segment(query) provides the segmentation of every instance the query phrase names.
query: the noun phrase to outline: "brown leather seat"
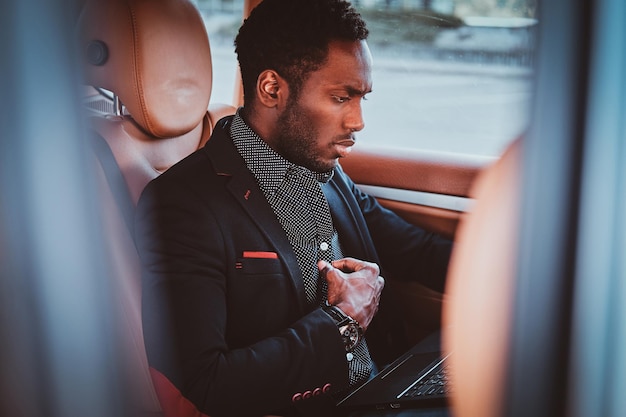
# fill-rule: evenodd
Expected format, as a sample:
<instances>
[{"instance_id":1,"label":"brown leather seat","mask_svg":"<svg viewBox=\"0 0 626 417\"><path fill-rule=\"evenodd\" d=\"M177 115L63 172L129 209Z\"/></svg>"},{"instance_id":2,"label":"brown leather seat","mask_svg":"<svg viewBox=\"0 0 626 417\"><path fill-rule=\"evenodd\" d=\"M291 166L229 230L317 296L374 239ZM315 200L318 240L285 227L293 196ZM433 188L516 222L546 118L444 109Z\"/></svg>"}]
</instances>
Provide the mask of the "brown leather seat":
<instances>
[{"instance_id":1,"label":"brown leather seat","mask_svg":"<svg viewBox=\"0 0 626 417\"><path fill-rule=\"evenodd\" d=\"M148 182L203 145L208 139L216 122L223 116L234 113L235 108L229 105L210 104L212 77L211 51L207 34L201 17L195 7L187 0L87 0L78 22L79 45L83 54L84 83L109 90L119 97L125 109L121 113L90 117L89 124L105 141L112 153L122 178L123 194L111 184L110 171L101 154L95 161L99 175L103 225L109 252L111 275L114 280L119 304L111 307L120 322L120 337L125 358L123 368L126 373L124 380L132 393L133 415L163 414L157 397L144 350L141 320L141 295L140 264L133 240L131 222L125 222L123 199L129 200L129 207L134 208L144 187ZM159 391L167 387L167 381L157 380ZM165 415L171 414L171 404L164 404Z\"/></svg>"},{"instance_id":2,"label":"brown leather seat","mask_svg":"<svg viewBox=\"0 0 626 417\"><path fill-rule=\"evenodd\" d=\"M443 309L443 349L450 354L451 403L454 417L494 417L502 415L502 411L510 338L518 229L519 198L520 192L521 141L517 140L507 151L500 160L486 170L478 179L472 194L476 199L476 204L460 225L450 265Z\"/></svg>"},{"instance_id":3,"label":"brown leather seat","mask_svg":"<svg viewBox=\"0 0 626 417\"><path fill-rule=\"evenodd\" d=\"M209 105L212 83L212 71L211 52L207 34L201 18L193 5L187 0L88 0L79 20L80 46L84 54L85 83L110 90L120 98L128 114L122 117L113 116L92 119L93 127L105 138L121 168L135 204L146 183L204 144L218 119L235 111L231 105Z\"/></svg>"}]
</instances>

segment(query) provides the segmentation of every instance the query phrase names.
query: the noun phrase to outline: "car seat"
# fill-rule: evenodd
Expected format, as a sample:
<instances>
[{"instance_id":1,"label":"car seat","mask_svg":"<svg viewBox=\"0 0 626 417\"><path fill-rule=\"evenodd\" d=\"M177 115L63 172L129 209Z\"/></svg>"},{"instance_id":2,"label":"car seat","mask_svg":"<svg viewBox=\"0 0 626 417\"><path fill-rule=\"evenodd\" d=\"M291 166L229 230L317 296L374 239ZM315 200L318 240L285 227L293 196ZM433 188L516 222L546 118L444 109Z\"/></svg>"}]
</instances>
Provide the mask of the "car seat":
<instances>
[{"instance_id":1,"label":"car seat","mask_svg":"<svg viewBox=\"0 0 626 417\"><path fill-rule=\"evenodd\" d=\"M87 119L93 133L94 166L97 171L104 234L118 305L112 307L112 316L119 321L121 347L126 361L120 366L124 371L124 385L130 391L132 415L175 415L186 409L184 415L201 415L166 380L149 368L144 347L141 320L141 271L139 258L133 240L133 212L142 191L148 182L206 143L216 123L222 117L235 112L232 105L210 103L212 80L211 50L203 20L194 5L186 0L87 0L79 17L77 32L85 84L114 94L117 111L94 114Z\"/></svg>"},{"instance_id":2,"label":"car seat","mask_svg":"<svg viewBox=\"0 0 626 417\"><path fill-rule=\"evenodd\" d=\"M478 178L472 192L477 201L471 211L459 226L449 268L443 307L442 326L442 336L443 350L450 355L449 364L452 414L457 417L496 417L501 415L506 386L505 381L510 348L512 312L514 295L519 212L521 179L521 138L514 142L494 165L488 167Z\"/></svg>"}]
</instances>

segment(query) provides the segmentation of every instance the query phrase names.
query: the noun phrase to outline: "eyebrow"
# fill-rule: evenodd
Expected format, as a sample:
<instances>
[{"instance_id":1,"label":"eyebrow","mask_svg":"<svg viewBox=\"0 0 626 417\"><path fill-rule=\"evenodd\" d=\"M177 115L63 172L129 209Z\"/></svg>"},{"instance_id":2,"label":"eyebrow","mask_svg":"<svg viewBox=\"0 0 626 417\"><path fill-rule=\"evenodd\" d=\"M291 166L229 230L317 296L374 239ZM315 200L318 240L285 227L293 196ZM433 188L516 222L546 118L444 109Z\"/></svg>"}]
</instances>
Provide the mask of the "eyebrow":
<instances>
[{"instance_id":1,"label":"eyebrow","mask_svg":"<svg viewBox=\"0 0 626 417\"><path fill-rule=\"evenodd\" d=\"M344 86L343 88L345 89L349 96L363 96L372 92L371 88L365 91L349 86Z\"/></svg>"}]
</instances>

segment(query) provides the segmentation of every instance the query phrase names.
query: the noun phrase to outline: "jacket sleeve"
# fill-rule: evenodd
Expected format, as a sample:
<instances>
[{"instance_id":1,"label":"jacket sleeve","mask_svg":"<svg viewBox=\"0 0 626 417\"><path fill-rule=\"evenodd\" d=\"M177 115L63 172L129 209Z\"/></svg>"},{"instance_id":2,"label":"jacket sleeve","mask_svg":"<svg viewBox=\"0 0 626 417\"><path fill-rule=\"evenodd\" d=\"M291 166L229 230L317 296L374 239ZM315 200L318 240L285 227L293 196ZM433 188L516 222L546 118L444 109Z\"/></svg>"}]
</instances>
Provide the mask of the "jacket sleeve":
<instances>
[{"instance_id":1,"label":"jacket sleeve","mask_svg":"<svg viewBox=\"0 0 626 417\"><path fill-rule=\"evenodd\" d=\"M192 190L165 175L148 185L139 202L136 219L136 240L143 267L142 309L145 344L150 366L162 373L202 412L212 416L257 415L272 413L282 409L331 398L324 392L335 392L347 385L347 366L344 349L335 324L320 308L275 329L268 325L267 334L245 344L233 344L231 340L245 340L244 329L234 329L228 324L234 313L248 314L260 323L271 312L254 311L250 307L237 302L231 290L231 269L235 263L235 256L230 250L233 239L242 239L246 236L232 236L224 225L228 220L216 216L209 205ZM277 307L290 302L279 297L273 301Z\"/></svg>"}]
</instances>

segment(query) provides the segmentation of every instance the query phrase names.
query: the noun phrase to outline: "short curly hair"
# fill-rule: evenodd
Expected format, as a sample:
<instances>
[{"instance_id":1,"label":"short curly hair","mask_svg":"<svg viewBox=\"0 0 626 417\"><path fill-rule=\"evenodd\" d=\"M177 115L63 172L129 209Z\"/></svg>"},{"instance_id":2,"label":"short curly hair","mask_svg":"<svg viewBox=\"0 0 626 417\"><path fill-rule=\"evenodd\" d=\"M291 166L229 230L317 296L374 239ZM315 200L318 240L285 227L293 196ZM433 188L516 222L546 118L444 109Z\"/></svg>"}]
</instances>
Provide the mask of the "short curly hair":
<instances>
[{"instance_id":1,"label":"short curly hair","mask_svg":"<svg viewBox=\"0 0 626 417\"><path fill-rule=\"evenodd\" d=\"M358 41L367 39L368 33L366 25L358 12L346 0L264 0L255 8L244 22L235 39L235 45L241 72L244 92L244 99L246 103L255 98L255 89L258 77L264 70L273 69L288 82L291 100L298 97L301 86L311 72L320 68L327 59L329 42L335 40Z\"/></svg>"}]
</instances>

